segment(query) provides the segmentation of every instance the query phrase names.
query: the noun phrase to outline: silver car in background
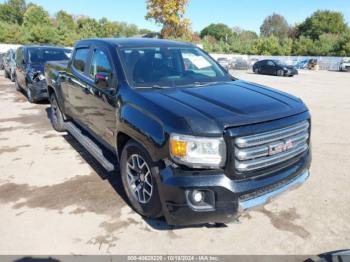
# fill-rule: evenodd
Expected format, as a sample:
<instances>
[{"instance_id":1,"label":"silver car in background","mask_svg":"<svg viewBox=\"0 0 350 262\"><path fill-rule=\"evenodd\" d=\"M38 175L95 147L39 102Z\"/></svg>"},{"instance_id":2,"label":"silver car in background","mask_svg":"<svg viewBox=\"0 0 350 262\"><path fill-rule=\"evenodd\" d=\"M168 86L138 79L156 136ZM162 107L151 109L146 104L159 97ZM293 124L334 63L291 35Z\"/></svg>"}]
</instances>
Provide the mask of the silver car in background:
<instances>
[{"instance_id":1,"label":"silver car in background","mask_svg":"<svg viewBox=\"0 0 350 262\"><path fill-rule=\"evenodd\" d=\"M5 56L4 65L5 77L11 79L12 83L13 82L15 81L16 63L15 59L16 57L16 50L14 49L9 49Z\"/></svg>"}]
</instances>

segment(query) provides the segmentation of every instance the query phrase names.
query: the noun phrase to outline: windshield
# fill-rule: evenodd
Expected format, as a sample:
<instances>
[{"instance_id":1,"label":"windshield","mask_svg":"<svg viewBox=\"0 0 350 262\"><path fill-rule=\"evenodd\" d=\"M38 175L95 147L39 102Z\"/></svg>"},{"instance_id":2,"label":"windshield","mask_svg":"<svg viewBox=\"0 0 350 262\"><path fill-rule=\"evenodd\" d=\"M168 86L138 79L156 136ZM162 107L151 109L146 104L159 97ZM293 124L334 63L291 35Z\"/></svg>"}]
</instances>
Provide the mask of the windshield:
<instances>
[{"instance_id":1,"label":"windshield","mask_svg":"<svg viewBox=\"0 0 350 262\"><path fill-rule=\"evenodd\" d=\"M204 85L216 82L224 82L231 81L230 77L208 56L198 48L192 47L168 47L164 48L152 47L146 48L121 48L121 56L129 83L134 87L145 88L153 87L157 88L168 87L180 87L198 85Z\"/></svg>"},{"instance_id":2,"label":"windshield","mask_svg":"<svg viewBox=\"0 0 350 262\"><path fill-rule=\"evenodd\" d=\"M32 63L44 63L49 61L53 61L68 60L71 54L71 50L67 49L46 48L32 48L28 50L29 57L29 61Z\"/></svg>"}]
</instances>

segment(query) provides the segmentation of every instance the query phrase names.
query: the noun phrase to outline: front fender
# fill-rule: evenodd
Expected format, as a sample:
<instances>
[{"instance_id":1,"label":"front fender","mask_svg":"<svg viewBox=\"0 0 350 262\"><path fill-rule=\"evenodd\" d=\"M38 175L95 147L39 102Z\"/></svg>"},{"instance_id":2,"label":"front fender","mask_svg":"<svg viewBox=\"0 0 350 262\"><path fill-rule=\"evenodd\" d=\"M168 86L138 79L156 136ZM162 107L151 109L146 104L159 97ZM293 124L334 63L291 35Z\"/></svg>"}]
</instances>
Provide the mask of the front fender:
<instances>
[{"instance_id":1,"label":"front fender","mask_svg":"<svg viewBox=\"0 0 350 262\"><path fill-rule=\"evenodd\" d=\"M153 161L158 161L167 157L168 156L167 143L167 139L168 137L166 133L163 125L160 119L144 110L143 109L131 104L127 104L122 107L120 114L120 122L118 131L126 134L139 143L144 146L149 153Z\"/></svg>"},{"instance_id":2,"label":"front fender","mask_svg":"<svg viewBox=\"0 0 350 262\"><path fill-rule=\"evenodd\" d=\"M65 115L65 102L61 85L61 77L58 71L50 70L46 72L45 71L45 75L46 81L48 94L50 94L53 92L54 92L57 98L57 101L60 108L63 114L64 113Z\"/></svg>"}]
</instances>

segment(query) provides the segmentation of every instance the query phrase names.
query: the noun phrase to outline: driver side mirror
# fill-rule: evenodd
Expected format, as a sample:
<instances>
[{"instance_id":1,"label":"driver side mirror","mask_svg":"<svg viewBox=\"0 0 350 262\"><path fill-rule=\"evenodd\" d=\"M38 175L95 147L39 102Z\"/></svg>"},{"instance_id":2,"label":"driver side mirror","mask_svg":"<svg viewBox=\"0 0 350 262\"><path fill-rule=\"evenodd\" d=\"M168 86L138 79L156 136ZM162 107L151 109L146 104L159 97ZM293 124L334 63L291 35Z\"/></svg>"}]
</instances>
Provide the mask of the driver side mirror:
<instances>
[{"instance_id":1,"label":"driver side mirror","mask_svg":"<svg viewBox=\"0 0 350 262\"><path fill-rule=\"evenodd\" d=\"M97 87L103 89L109 88L110 78L111 78L109 73L103 72L100 72L96 73L94 81Z\"/></svg>"}]
</instances>

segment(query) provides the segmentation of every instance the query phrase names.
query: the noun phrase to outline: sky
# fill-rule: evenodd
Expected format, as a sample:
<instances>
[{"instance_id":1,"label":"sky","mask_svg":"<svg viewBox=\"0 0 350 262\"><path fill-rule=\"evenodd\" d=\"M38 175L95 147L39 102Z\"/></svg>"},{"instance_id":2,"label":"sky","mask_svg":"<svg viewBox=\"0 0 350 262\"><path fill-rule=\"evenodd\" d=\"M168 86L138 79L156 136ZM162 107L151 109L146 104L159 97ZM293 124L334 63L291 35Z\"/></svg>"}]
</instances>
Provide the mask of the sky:
<instances>
[{"instance_id":1,"label":"sky","mask_svg":"<svg viewBox=\"0 0 350 262\"><path fill-rule=\"evenodd\" d=\"M194 31L199 31L211 23L217 23L222 22L232 27L236 26L259 33L259 29L265 17L275 12L284 16L290 25L301 22L315 11L319 9L325 9L343 12L346 23L350 24L350 0L292 0L251 0L240 1L230 0L189 0L189 2L185 16L191 19L192 23L192 27ZM160 27L151 22L144 19L146 12L146 0L61 0L57 1L47 0L26 0L42 6L52 15L62 9L74 15L86 15L98 19L105 17L113 21L123 21L136 24L139 28L145 28L158 31ZM0 0L1 4L6 0Z\"/></svg>"}]
</instances>

